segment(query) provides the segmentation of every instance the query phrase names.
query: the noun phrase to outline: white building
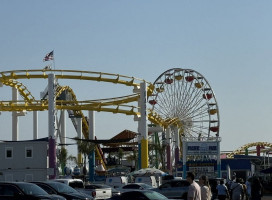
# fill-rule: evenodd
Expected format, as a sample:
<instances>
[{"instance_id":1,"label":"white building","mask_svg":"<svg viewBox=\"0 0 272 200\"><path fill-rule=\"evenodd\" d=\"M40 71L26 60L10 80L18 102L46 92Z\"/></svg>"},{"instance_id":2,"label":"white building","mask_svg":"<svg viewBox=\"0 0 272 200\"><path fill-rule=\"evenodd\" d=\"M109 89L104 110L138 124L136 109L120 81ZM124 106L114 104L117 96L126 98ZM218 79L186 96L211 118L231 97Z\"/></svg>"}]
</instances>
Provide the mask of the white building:
<instances>
[{"instance_id":1,"label":"white building","mask_svg":"<svg viewBox=\"0 0 272 200\"><path fill-rule=\"evenodd\" d=\"M48 138L43 138L43 139L24 141L12 141L0 142L0 181L27 181L46 180L48 176L48 154L47 156L48 148Z\"/></svg>"}]
</instances>

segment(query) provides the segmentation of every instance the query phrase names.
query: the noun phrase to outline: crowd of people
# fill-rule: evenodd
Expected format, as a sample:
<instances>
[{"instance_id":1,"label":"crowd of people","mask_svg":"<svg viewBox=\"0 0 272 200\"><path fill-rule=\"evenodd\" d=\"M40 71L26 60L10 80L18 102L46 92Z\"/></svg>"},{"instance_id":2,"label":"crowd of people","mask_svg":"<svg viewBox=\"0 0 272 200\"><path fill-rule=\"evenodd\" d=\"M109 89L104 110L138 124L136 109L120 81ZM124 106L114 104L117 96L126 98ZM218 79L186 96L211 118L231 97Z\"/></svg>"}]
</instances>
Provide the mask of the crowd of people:
<instances>
[{"instance_id":1,"label":"crowd of people","mask_svg":"<svg viewBox=\"0 0 272 200\"><path fill-rule=\"evenodd\" d=\"M263 193L263 188L261 182L259 178L255 176L248 178L245 183L242 178L238 178L235 176L232 177L232 180L230 180L226 183L224 183L224 180L220 180L220 183L216 187L216 193L212 192L208 177L204 175L200 177L198 184L195 180L195 176L192 172L188 172L186 179L190 184L187 197L188 200L216 200L214 199L223 200L261 200Z\"/></svg>"}]
</instances>

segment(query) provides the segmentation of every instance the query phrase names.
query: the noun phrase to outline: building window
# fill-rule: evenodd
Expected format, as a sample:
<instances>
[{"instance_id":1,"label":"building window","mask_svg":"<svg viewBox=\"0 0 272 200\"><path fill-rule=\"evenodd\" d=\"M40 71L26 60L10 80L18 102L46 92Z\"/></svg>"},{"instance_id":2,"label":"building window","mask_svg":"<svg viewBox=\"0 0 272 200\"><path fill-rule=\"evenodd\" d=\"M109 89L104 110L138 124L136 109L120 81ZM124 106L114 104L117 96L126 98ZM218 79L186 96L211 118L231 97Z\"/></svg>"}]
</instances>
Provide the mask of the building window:
<instances>
[{"instance_id":1,"label":"building window","mask_svg":"<svg viewBox=\"0 0 272 200\"><path fill-rule=\"evenodd\" d=\"M33 148L31 147L26 147L25 150L25 157L28 158L32 158L33 156Z\"/></svg>"},{"instance_id":2,"label":"building window","mask_svg":"<svg viewBox=\"0 0 272 200\"><path fill-rule=\"evenodd\" d=\"M6 147L5 150L5 158L8 159L12 159L13 157L13 148L11 147Z\"/></svg>"}]
</instances>

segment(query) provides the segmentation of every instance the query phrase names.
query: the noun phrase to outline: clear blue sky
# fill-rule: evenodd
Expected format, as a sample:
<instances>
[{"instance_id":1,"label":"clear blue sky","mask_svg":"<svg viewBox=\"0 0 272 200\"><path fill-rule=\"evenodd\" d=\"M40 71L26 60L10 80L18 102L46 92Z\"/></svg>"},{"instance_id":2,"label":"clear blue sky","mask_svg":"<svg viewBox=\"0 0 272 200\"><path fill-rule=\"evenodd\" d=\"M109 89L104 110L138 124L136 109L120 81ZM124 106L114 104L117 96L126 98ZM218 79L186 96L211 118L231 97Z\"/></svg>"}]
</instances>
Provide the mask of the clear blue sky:
<instances>
[{"instance_id":1,"label":"clear blue sky","mask_svg":"<svg viewBox=\"0 0 272 200\"><path fill-rule=\"evenodd\" d=\"M271 104L272 44L272 1L232 0L225 1L205 0L187 1L177 0L167 1L155 0L145 1L141 0L133 1L117 0L113 1L98 1L85 0L77 1L63 0L53 1L29 0L25 1L17 0L1 0L0 5L0 71L23 69L41 69L47 64L41 61L47 52L54 50L56 68L94 71L119 74L141 78L153 82L162 73L168 69L176 67L193 69L204 75L212 87L216 95L220 110L221 125L220 134L222 138L221 150L233 150L247 143L261 141L272 142L271 133L272 108ZM96 129L97 137L103 139L109 138L125 129L137 131L137 126L132 117L119 114L103 113L96 113ZM124 87L100 83L87 83L82 81L73 84L75 92L80 100L121 96L126 93ZM11 139L11 113L1 113L0 118L0 139ZM32 139L32 114L28 113L26 117L20 117L20 139ZM26 84L30 89L35 97L39 99L39 93L46 87L46 82L39 82L30 79ZM47 135L47 113L40 113L40 120L39 129L41 137ZM11 89L5 86L0 89L0 100L11 99ZM75 131L69 128L69 135L75 136ZM62 82L64 86L72 82Z\"/></svg>"}]
</instances>

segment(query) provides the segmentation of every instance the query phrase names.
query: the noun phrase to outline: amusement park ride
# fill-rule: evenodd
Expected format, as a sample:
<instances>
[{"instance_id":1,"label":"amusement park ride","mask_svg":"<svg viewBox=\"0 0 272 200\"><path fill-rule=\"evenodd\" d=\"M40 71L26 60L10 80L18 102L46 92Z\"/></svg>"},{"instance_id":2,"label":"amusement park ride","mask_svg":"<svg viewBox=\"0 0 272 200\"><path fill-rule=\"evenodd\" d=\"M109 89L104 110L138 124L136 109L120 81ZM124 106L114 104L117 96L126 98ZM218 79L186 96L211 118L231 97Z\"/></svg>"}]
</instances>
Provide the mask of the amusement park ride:
<instances>
[{"instance_id":1,"label":"amusement park ride","mask_svg":"<svg viewBox=\"0 0 272 200\"><path fill-rule=\"evenodd\" d=\"M64 111L68 112L70 116L76 116L71 119L76 130L79 138L95 139L94 126L94 111L103 112L119 113L133 116L138 123L138 130L139 168L145 168L149 166L148 159L148 143L152 141L163 140L166 146L166 163L169 170L179 162L183 156L183 166L186 166L186 161L191 158L200 156L193 153L196 151L203 151L202 157L212 156L217 157L218 162L217 164L220 168L220 142L219 131L220 125L218 105L213 91L210 85L203 75L191 69L172 68L166 71L159 76L153 84L144 80L117 74L113 74L98 72L71 70L53 70L49 69L33 70L22 70L6 71L0 72L0 86L8 86L12 88L12 100L8 101L0 101L0 111L5 112L7 111L12 112L12 141L18 141L17 122L18 113L28 111L33 112L33 120L34 126L37 121L37 111L44 111L48 110L49 154L49 167L56 170L56 142L58 135L61 143L65 143L66 134L64 126L65 124L65 118ZM106 99L88 100L78 100L73 90L68 86L62 86L60 83L62 79L80 80L113 83L132 87L133 94L125 96ZM40 99L35 99L31 92L22 82L29 79L48 79L48 85ZM95 152L91 152L92 163L90 166L90 172L94 167L94 159L98 158L106 169L105 159L103 157L103 153L97 145ZM60 119L58 124L56 113L56 109L60 111ZM89 111L89 117L85 117L83 111ZM18 101L18 92L23 99ZM153 126L148 128L148 120ZM38 134L34 132L34 140ZM184 169L186 174L186 167Z\"/></svg>"}]
</instances>

